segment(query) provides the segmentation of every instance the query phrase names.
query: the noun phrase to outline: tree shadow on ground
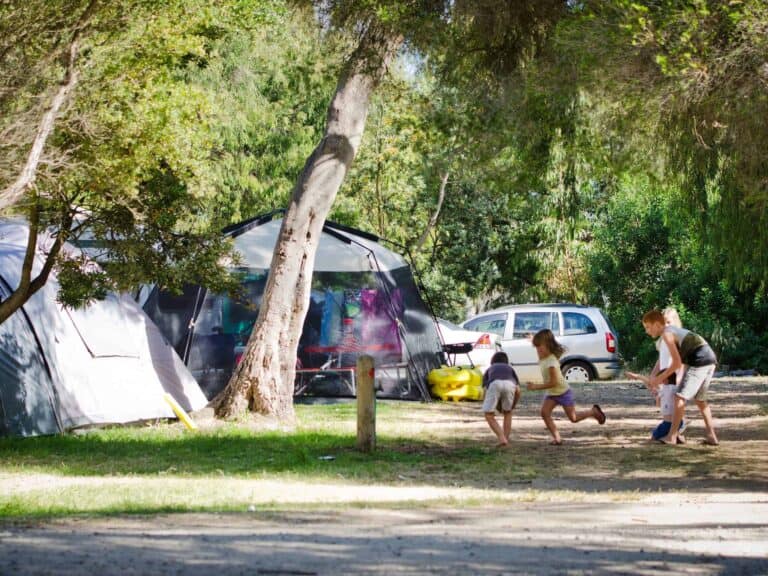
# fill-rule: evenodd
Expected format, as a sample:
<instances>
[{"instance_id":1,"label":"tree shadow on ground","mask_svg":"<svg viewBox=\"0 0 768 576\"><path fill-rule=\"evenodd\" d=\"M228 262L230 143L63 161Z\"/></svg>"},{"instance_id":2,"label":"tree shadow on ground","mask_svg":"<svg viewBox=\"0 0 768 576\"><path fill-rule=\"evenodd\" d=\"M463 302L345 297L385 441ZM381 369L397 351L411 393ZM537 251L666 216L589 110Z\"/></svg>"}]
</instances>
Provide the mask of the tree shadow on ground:
<instances>
[{"instance_id":1,"label":"tree shadow on ground","mask_svg":"<svg viewBox=\"0 0 768 576\"><path fill-rule=\"evenodd\" d=\"M582 574L657 573L758 574L768 570L768 559L736 553L725 556L710 551L704 554L683 549L665 549L663 545L682 531L692 538L696 530L713 528L686 524L666 526L649 536L645 527L627 522L612 522L579 535L579 525L565 523L558 532L560 538L553 546L550 532L531 530L517 516L509 517L507 529L491 538L483 531L484 522L472 516L425 511L407 516L398 514L376 521L354 515L288 513L261 515L224 515L209 519L193 517L180 532L174 516L156 518L150 528L140 518L103 526L88 524L88 537L84 539L78 520L67 525L6 531L4 548L11 572L49 573L51 556L57 557L57 574L80 574L85 566L97 567L100 574L158 573L170 570L191 575L215 573L225 576L232 574L386 574L390 573L511 574ZM745 530L743 526L717 525L719 529Z\"/></svg>"},{"instance_id":2,"label":"tree shadow on ground","mask_svg":"<svg viewBox=\"0 0 768 576\"><path fill-rule=\"evenodd\" d=\"M356 451L354 433L323 431L321 427L292 433L258 431L233 425L189 435L179 426L162 429L132 429L26 439L0 439L0 470L45 473L66 476L150 476L169 475L184 477L222 476L239 477L344 478L345 482L502 488L531 485L541 488L568 488L581 491L626 490L652 491L676 489L723 490L768 489L768 413L764 410L768 386L760 384L720 386L720 414L726 414L729 425L721 430L721 447L701 446L702 430L694 412L688 447L670 447L648 442L649 431L658 421L657 411L648 401L647 392L633 385L588 384L577 390L581 403L588 406L599 398L610 419L604 427L593 422L574 424L557 415L565 446L548 446L548 436L538 415L537 398L526 397L514 419L511 447L496 450L477 405L383 407L387 431L379 436L376 449L371 455ZM403 428L409 420L428 420L425 430L415 434ZM740 391L755 394L745 403ZM347 420L354 406L340 413ZM322 408L312 416L323 417Z\"/></svg>"}]
</instances>

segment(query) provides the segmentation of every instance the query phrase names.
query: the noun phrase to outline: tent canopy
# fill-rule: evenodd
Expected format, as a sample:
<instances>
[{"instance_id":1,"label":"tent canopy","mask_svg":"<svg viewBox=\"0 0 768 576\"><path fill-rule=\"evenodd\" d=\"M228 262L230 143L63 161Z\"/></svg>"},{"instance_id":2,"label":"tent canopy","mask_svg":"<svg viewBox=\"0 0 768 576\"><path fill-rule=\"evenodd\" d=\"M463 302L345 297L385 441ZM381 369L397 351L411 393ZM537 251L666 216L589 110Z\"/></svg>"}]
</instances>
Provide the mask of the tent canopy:
<instances>
[{"instance_id":1,"label":"tent canopy","mask_svg":"<svg viewBox=\"0 0 768 576\"><path fill-rule=\"evenodd\" d=\"M375 270L388 271L409 266L400 255L385 248L379 243L359 234L344 233L342 228L332 223L327 223L316 253L314 272L358 272ZM269 269L283 219L275 219L253 227L250 222L231 231L235 247L250 268ZM375 258L375 263L370 261Z\"/></svg>"},{"instance_id":2,"label":"tent canopy","mask_svg":"<svg viewBox=\"0 0 768 576\"><path fill-rule=\"evenodd\" d=\"M400 255L384 247L376 236L326 221L320 238L313 275L310 303L299 345L295 393L299 395L355 395L354 366L360 353L374 356L380 397L427 399L426 373L439 364L441 346L434 320L420 296L407 261ZM198 286L189 286L180 297L154 289L145 304L145 310L174 345L210 399L225 386L245 348L256 318L268 276L272 255L283 222L276 212L226 228L223 233L232 237L236 250L242 255L241 276L242 296L234 298L209 292Z\"/></svg>"}]
</instances>

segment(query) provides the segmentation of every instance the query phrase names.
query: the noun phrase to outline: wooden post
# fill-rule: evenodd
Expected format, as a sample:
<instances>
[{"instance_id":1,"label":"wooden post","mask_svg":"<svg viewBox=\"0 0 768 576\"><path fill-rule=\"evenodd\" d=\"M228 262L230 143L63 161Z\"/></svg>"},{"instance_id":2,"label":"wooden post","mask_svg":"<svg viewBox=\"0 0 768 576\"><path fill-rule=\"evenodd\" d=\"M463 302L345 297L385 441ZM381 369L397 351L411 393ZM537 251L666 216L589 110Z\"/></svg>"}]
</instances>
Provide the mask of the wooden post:
<instances>
[{"instance_id":1,"label":"wooden post","mask_svg":"<svg viewBox=\"0 0 768 576\"><path fill-rule=\"evenodd\" d=\"M376 402L374 386L374 359L368 355L363 355L358 358L356 368L357 428L357 448L364 452L372 452L375 448L376 438L375 431L376 409Z\"/></svg>"}]
</instances>

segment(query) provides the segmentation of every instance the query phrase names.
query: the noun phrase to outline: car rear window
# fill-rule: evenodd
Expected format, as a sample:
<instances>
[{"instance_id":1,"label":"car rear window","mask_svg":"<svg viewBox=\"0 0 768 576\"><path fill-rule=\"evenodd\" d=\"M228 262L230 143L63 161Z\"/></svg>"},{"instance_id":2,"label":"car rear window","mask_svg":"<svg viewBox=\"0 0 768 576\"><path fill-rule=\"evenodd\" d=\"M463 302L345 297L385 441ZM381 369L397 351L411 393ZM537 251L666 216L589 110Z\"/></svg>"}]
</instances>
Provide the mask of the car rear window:
<instances>
[{"instance_id":1,"label":"car rear window","mask_svg":"<svg viewBox=\"0 0 768 576\"><path fill-rule=\"evenodd\" d=\"M505 331L506 321L506 314L494 314L473 319L464 323L464 328L469 330L494 333L503 337Z\"/></svg>"},{"instance_id":2,"label":"car rear window","mask_svg":"<svg viewBox=\"0 0 768 576\"><path fill-rule=\"evenodd\" d=\"M545 329L551 329L555 334L559 334L559 319L556 312L515 312L514 323L513 338L525 338L534 334L540 330Z\"/></svg>"},{"instance_id":3,"label":"car rear window","mask_svg":"<svg viewBox=\"0 0 768 576\"><path fill-rule=\"evenodd\" d=\"M598 331L592 321L584 314L569 312L563 312L563 335L595 334Z\"/></svg>"}]
</instances>

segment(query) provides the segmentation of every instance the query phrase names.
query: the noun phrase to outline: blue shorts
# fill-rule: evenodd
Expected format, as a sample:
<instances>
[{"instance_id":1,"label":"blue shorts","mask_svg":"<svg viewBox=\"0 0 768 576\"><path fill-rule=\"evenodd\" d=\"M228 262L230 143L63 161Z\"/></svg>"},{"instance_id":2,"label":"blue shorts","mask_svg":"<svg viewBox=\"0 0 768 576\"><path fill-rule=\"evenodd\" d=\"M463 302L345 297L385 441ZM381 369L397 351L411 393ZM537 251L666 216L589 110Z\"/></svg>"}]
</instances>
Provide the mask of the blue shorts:
<instances>
[{"instance_id":1,"label":"blue shorts","mask_svg":"<svg viewBox=\"0 0 768 576\"><path fill-rule=\"evenodd\" d=\"M551 400L564 407L573 406L575 405L575 402L572 389L569 388L565 393L556 396L548 395L544 398Z\"/></svg>"},{"instance_id":2,"label":"blue shorts","mask_svg":"<svg viewBox=\"0 0 768 576\"><path fill-rule=\"evenodd\" d=\"M667 436L670 432L672 423L669 421L663 420L652 432L652 438L655 440L659 440ZM684 421L681 421L678 430L683 429L684 425Z\"/></svg>"}]
</instances>

